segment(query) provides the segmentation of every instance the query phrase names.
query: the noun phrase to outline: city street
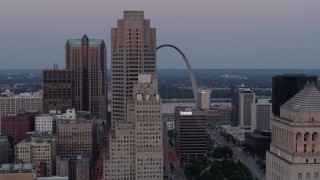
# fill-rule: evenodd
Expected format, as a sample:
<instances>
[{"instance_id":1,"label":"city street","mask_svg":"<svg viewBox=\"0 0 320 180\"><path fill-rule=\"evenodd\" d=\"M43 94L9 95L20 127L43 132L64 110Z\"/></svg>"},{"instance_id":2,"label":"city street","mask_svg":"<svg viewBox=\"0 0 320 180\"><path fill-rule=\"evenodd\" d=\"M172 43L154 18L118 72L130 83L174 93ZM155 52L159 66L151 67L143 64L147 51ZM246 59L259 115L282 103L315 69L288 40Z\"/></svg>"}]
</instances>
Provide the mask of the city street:
<instances>
[{"instance_id":1,"label":"city street","mask_svg":"<svg viewBox=\"0 0 320 180\"><path fill-rule=\"evenodd\" d=\"M251 157L245 154L241 151L241 148L237 147L231 146L229 142L226 141L226 140L217 129L216 129L209 127L207 131L210 135L212 139L220 145L223 146L227 146L232 149L234 154L234 158L236 161L239 160L249 168L252 173L254 177L258 178L259 180L263 180L265 179L265 175L263 171L258 167L254 159Z\"/></svg>"}]
</instances>

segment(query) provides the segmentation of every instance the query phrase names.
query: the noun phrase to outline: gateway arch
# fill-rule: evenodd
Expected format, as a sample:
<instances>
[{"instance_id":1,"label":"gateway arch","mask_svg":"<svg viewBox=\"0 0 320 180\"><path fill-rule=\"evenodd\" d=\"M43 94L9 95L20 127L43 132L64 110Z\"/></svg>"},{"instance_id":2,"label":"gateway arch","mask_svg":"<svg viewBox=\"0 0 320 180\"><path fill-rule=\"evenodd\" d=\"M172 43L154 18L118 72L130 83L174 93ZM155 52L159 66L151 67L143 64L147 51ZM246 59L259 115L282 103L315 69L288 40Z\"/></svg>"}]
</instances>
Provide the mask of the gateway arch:
<instances>
[{"instance_id":1,"label":"gateway arch","mask_svg":"<svg viewBox=\"0 0 320 180\"><path fill-rule=\"evenodd\" d=\"M177 47L173 45L167 44L163 44L165 45L161 45L156 48L156 50L158 50L164 47L169 47L174 49L179 52L182 57L183 58L188 70L189 75L191 80L193 90L194 98L196 105L198 104L197 91L197 86L194 74L191 67L189 62L187 58L183 52Z\"/></svg>"}]
</instances>

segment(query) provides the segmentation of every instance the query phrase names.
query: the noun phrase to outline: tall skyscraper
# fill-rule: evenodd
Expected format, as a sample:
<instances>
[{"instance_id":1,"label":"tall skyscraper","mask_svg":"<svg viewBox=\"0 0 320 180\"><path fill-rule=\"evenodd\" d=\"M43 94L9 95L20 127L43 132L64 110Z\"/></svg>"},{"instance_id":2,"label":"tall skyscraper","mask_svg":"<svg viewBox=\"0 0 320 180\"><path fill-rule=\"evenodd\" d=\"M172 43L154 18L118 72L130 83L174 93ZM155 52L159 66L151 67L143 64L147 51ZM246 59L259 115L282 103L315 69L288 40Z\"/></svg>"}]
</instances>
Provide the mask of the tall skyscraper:
<instances>
[{"instance_id":1,"label":"tall skyscraper","mask_svg":"<svg viewBox=\"0 0 320 180\"><path fill-rule=\"evenodd\" d=\"M303 89L299 93L295 95L280 107L280 116L274 116L271 118L272 140L270 146L270 151L267 151L266 162L266 180L272 180L288 179L292 180L315 179L319 179L320 169L319 132L320 134L320 93L317 89L316 85L312 82L308 82Z\"/></svg>"},{"instance_id":2,"label":"tall skyscraper","mask_svg":"<svg viewBox=\"0 0 320 180\"><path fill-rule=\"evenodd\" d=\"M307 81L313 82L316 86L318 85L318 81L317 76L302 74L286 74L282 75L277 75L272 77L272 113L275 115L279 116L280 114L280 106L282 105L301 90L303 89Z\"/></svg>"},{"instance_id":3,"label":"tall skyscraper","mask_svg":"<svg viewBox=\"0 0 320 180\"><path fill-rule=\"evenodd\" d=\"M239 104L239 91L244 88L249 88L249 87L242 85L238 85L240 86L233 86L231 89L231 121L232 125L236 126L239 125L239 106L238 108Z\"/></svg>"},{"instance_id":4,"label":"tall skyscraper","mask_svg":"<svg viewBox=\"0 0 320 180\"><path fill-rule=\"evenodd\" d=\"M163 179L163 153L162 124L163 126L161 108L162 104L158 93L157 78L150 74L140 74L138 77L138 82L134 84L133 95L127 99L127 120L114 122L115 127L110 137L110 152L107 153L105 157L105 179L133 179L158 180Z\"/></svg>"},{"instance_id":5,"label":"tall skyscraper","mask_svg":"<svg viewBox=\"0 0 320 180\"><path fill-rule=\"evenodd\" d=\"M251 117L251 104L255 102L255 93L250 89L252 88L240 88L238 94L238 104L239 102L238 109L238 125L242 127L251 127L252 120Z\"/></svg>"},{"instance_id":6,"label":"tall skyscraper","mask_svg":"<svg viewBox=\"0 0 320 180\"><path fill-rule=\"evenodd\" d=\"M72 108L74 104L73 97L73 90L72 83L73 79L71 70L59 70L57 66L55 66L54 69L50 70L44 70L43 73L43 113L49 113L50 110L54 110L64 112L69 108Z\"/></svg>"},{"instance_id":7,"label":"tall skyscraper","mask_svg":"<svg viewBox=\"0 0 320 180\"><path fill-rule=\"evenodd\" d=\"M111 41L111 85L112 97L111 101L112 121L112 128L115 121L121 121L126 120L126 110L127 98L132 96L134 83L138 82L138 74L142 74L146 73L151 74L156 74L156 29L150 27L150 20L144 19L144 11L124 11L124 18L117 21L117 28L112 28Z\"/></svg>"},{"instance_id":8,"label":"tall skyscraper","mask_svg":"<svg viewBox=\"0 0 320 180\"><path fill-rule=\"evenodd\" d=\"M75 104L74 105L77 111L89 111L92 115L97 117L106 119L107 103L106 71L106 47L104 41L100 39L89 39L85 34L82 39L69 39L66 44L65 48L66 62L66 70L73 70L73 86L74 84L73 92Z\"/></svg>"},{"instance_id":9,"label":"tall skyscraper","mask_svg":"<svg viewBox=\"0 0 320 180\"><path fill-rule=\"evenodd\" d=\"M207 153L207 141L206 139L207 135L206 131L207 123L208 112L204 110L196 109L188 107L176 107L175 110L176 135L175 143L176 149L179 155L179 159L180 159L182 164L202 157L206 157Z\"/></svg>"},{"instance_id":10,"label":"tall skyscraper","mask_svg":"<svg viewBox=\"0 0 320 180\"><path fill-rule=\"evenodd\" d=\"M109 142L109 152L106 152L104 161L105 179L163 179L163 150L161 100L158 93L156 73L156 32L155 28L150 28L150 20L144 19L144 11L124 11L124 18L117 21L117 28L112 28L111 47L112 58L111 65L111 91L112 97L111 101L112 105L111 109L112 113L112 129Z\"/></svg>"}]
</instances>

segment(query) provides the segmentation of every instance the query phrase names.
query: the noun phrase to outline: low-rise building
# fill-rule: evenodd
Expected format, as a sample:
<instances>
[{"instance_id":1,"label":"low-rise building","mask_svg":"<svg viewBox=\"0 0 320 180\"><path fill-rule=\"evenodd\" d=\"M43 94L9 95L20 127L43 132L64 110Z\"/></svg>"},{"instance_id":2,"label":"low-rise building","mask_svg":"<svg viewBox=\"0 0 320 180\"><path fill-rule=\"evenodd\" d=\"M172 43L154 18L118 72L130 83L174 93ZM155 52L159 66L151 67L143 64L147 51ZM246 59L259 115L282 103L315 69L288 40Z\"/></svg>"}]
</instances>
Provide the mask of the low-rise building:
<instances>
[{"instance_id":1,"label":"low-rise building","mask_svg":"<svg viewBox=\"0 0 320 180\"><path fill-rule=\"evenodd\" d=\"M15 146L15 153L16 161L20 161L26 163L32 163L36 164L38 162L42 162L46 163L47 169L47 175L50 176L55 175L56 161L56 139L52 137L48 136L49 137L43 136L38 137L33 135L30 139L26 139L22 141Z\"/></svg>"},{"instance_id":2,"label":"low-rise building","mask_svg":"<svg viewBox=\"0 0 320 180\"><path fill-rule=\"evenodd\" d=\"M210 108L211 109L206 110L208 114L208 123L217 124L230 124L231 120L231 107L227 105L221 104L217 105L215 105Z\"/></svg>"},{"instance_id":3,"label":"low-rise building","mask_svg":"<svg viewBox=\"0 0 320 180\"><path fill-rule=\"evenodd\" d=\"M34 130L35 122L35 115L32 113L28 113L24 111L22 111L15 114L10 114L1 118L1 133L5 135L10 136L13 138L15 143L17 143L21 141L27 137L26 134L28 131L32 131Z\"/></svg>"},{"instance_id":4,"label":"low-rise building","mask_svg":"<svg viewBox=\"0 0 320 180\"><path fill-rule=\"evenodd\" d=\"M4 164L0 165L0 179L2 180L6 180L10 179L15 180L36 180L37 178L37 169L35 165L34 167L34 164L27 163L25 164Z\"/></svg>"},{"instance_id":5,"label":"low-rise building","mask_svg":"<svg viewBox=\"0 0 320 180\"><path fill-rule=\"evenodd\" d=\"M6 92L1 93L0 100L0 117L2 117L6 116L10 114L15 114L22 110L34 109L38 110L42 113L42 91L30 93L26 93L14 94L8 90L4 91Z\"/></svg>"},{"instance_id":6,"label":"low-rise building","mask_svg":"<svg viewBox=\"0 0 320 180\"><path fill-rule=\"evenodd\" d=\"M36 116L35 121L35 130L39 132L46 132L50 134L55 134L56 127L56 119L55 115L51 114L43 114Z\"/></svg>"},{"instance_id":7,"label":"low-rise building","mask_svg":"<svg viewBox=\"0 0 320 180\"><path fill-rule=\"evenodd\" d=\"M248 150L250 150L252 153L257 154L264 158L265 156L265 152L270 149L271 136L271 132L269 131L260 131L256 130L253 132L246 132L245 135L245 140Z\"/></svg>"},{"instance_id":8,"label":"low-rise building","mask_svg":"<svg viewBox=\"0 0 320 180\"><path fill-rule=\"evenodd\" d=\"M85 119L82 118L78 119L63 119L57 120L57 135L58 141L57 154L60 156L68 157L85 156L89 156L93 158L95 157L97 148L96 145L97 137L96 124L95 119Z\"/></svg>"},{"instance_id":9,"label":"low-rise building","mask_svg":"<svg viewBox=\"0 0 320 180\"><path fill-rule=\"evenodd\" d=\"M57 171L57 175L62 176L68 176L69 178L69 180L86 180L90 179L90 174L91 176L93 168L90 168L91 163L91 158L87 156L67 157L65 157L57 156L57 162L56 167Z\"/></svg>"}]
</instances>

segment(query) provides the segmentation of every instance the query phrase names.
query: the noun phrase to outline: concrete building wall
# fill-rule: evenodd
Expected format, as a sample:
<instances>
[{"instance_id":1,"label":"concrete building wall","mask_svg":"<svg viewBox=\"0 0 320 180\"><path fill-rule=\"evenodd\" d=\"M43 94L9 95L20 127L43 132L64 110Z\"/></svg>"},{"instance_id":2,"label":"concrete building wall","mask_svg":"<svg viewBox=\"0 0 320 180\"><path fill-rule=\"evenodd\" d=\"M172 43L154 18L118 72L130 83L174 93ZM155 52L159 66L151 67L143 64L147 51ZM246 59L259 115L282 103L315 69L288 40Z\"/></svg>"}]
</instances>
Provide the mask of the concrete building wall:
<instances>
[{"instance_id":1,"label":"concrete building wall","mask_svg":"<svg viewBox=\"0 0 320 180\"><path fill-rule=\"evenodd\" d=\"M238 105L239 115L238 120L239 122L239 126L244 127L251 127L251 121L252 123L251 116L251 104L255 102L255 93L249 89L247 90L243 90L239 92L239 98L238 96L239 102L238 100L239 106Z\"/></svg>"},{"instance_id":2,"label":"concrete building wall","mask_svg":"<svg viewBox=\"0 0 320 180\"><path fill-rule=\"evenodd\" d=\"M163 129L163 125L161 107L161 100L158 93L156 77L151 74L139 75L138 83L134 84L133 93L132 97L127 99L127 121L122 121L116 122L114 131L110 138L110 151L105 158L105 172L106 176L105 179L115 179L119 178L134 179L143 179L147 180L152 179L163 179L163 141L162 137Z\"/></svg>"},{"instance_id":3,"label":"concrete building wall","mask_svg":"<svg viewBox=\"0 0 320 180\"><path fill-rule=\"evenodd\" d=\"M288 179L298 180L307 179L319 179L320 167L320 148L319 150L320 140L319 136L320 132L320 122L318 117L320 110L320 93L314 83L307 83L303 89L280 107L280 116L273 116L271 120L272 140L270 146L270 150L267 154L267 171L266 178L267 180Z\"/></svg>"},{"instance_id":4,"label":"concrete building wall","mask_svg":"<svg viewBox=\"0 0 320 180\"><path fill-rule=\"evenodd\" d=\"M35 130L39 132L47 132L51 134L54 134L56 129L56 117L53 115L48 114L44 114L35 117Z\"/></svg>"},{"instance_id":5,"label":"concrete building wall","mask_svg":"<svg viewBox=\"0 0 320 180\"><path fill-rule=\"evenodd\" d=\"M203 110L205 110L210 109L211 105L211 96L212 92L210 88L200 88L202 89L198 89L197 94L198 102L197 107Z\"/></svg>"},{"instance_id":6,"label":"concrete building wall","mask_svg":"<svg viewBox=\"0 0 320 180\"><path fill-rule=\"evenodd\" d=\"M31 140L29 141L24 140L15 146L15 150L16 160L20 161L20 160L25 163L36 163L40 161L41 162L42 161L46 163L47 167L47 176L51 176L56 174L56 140L52 138L31 137Z\"/></svg>"},{"instance_id":7,"label":"concrete building wall","mask_svg":"<svg viewBox=\"0 0 320 180\"><path fill-rule=\"evenodd\" d=\"M17 95L1 96L0 99L0 117L3 117L8 115L9 114L14 114L18 113L18 111L29 109L35 109L40 110L41 113L42 111L42 94L40 93L26 93Z\"/></svg>"},{"instance_id":8,"label":"concrete building wall","mask_svg":"<svg viewBox=\"0 0 320 180\"><path fill-rule=\"evenodd\" d=\"M251 106L251 119L252 121L251 126L251 130L270 130L270 119L272 115L272 110L271 103L267 102L262 102L264 103L259 102L257 103L252 103Z\"/></svg>"},{"instance_id":9,"label":"concrete building wall","mask_svg":"<svg viewBox=\"0 0 320 180\"><path fill-rule=\"evenodd\" d=\"M56 175L61 176L69 176L69 158L66 157L56 156Z\"/></svg>"},{"instance_id":10,"label":"concrete building wall","mask_svg":"<svg viewBox=\"0 0 320 180\"><path fill-rule=\"evenodd\" d=\"M85 156L91 156L94 160L96 152L96 134L97 136L95 120L91 120L79 119L73 120L67 119L65 120L58 120L57 127L57 135L58 141L57 154L61 156L71 157L80 156L78 155Z\"/></svg>"}]
</instances>

